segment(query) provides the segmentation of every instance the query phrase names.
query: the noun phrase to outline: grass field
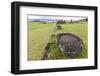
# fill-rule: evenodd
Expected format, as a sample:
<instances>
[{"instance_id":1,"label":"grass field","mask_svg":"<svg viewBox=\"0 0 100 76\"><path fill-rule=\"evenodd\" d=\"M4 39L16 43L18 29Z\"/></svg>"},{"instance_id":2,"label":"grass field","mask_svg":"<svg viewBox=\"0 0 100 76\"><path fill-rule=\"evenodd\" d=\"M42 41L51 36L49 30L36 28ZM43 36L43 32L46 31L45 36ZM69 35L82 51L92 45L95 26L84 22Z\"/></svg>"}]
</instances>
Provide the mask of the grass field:
<instances>
[{"instance_id":1,"label":"grass field","mask_svg":"<svg viewBox=\"0 0 100 76\"><path fill-rule=\"evenodd\" d=\"M42 59L44 52L45 54L45 50L44 49L49 40L52 33L53 33L54 27L57 25L54 23L47 23L45 24L37 22L28 22L28 60L41 60L41 57ZM88 40L87 35L88 37L87 33L88 34L87 26L87 22L82 22L84 23L74 23L70 24L70 23L63 24L64 29L60 30L55 33L59 33L64 32L75 34L75 35L80 37L83 41L84 43L84 47L81 52L76 58L87 58L88 56L88 52L87 47L88 47L87 43L88 45ZM56 50L55 53L52 51L50 51L54 54L56 54L60 57L58 57L55 59L66 58L68 57L60 56L60 52L57 54L57 52ZM57 50L57 48L54 49Z\"/></svg>"}]
</instances>

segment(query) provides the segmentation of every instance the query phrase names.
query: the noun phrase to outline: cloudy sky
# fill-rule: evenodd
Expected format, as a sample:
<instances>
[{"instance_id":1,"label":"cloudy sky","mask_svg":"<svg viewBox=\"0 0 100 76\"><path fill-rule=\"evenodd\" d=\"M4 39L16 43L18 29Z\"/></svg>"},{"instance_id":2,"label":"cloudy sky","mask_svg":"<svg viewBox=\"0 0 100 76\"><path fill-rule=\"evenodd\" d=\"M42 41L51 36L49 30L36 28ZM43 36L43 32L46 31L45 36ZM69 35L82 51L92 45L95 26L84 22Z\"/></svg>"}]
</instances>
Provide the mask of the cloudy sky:
<instances>
[{"instance_id":1,"label":"cloudy sky","mask_svg":"<svg viewBox=\"0 0 100 76\"><path fill-rule=\"evenodd\" d=\"M87 17L83 17L73 16L62 16L64 17L60 16L49 16L37 15L28 15L28 19L54 19L61 20L59 19L70 21L68 20L72 20L71 19L75 21L78 20L85 19Z\"/></svg>"}]
</instances>

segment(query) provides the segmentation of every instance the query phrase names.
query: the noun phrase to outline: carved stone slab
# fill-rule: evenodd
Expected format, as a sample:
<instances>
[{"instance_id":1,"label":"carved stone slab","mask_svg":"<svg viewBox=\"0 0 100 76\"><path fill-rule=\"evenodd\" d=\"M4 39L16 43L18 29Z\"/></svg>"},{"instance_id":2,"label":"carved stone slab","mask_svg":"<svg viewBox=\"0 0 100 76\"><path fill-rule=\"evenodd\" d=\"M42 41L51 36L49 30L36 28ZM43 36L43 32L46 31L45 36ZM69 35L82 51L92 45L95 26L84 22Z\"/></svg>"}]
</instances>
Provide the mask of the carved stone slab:
<instances>
[{"instance_id":1,"label":"carved stone slab","mask_svg":"<svg viewBox=\"0 0 100 76\"><path fill-rule=\"evenodd\" d=\"M72 57L74 57L79 54L82 48L83 44L82 40L77 36L73 34L69 33L62 33L58 35L57 40L57 45L58 47L61 51L63 53L67 56Z\"/></svg>"}]
</instances>

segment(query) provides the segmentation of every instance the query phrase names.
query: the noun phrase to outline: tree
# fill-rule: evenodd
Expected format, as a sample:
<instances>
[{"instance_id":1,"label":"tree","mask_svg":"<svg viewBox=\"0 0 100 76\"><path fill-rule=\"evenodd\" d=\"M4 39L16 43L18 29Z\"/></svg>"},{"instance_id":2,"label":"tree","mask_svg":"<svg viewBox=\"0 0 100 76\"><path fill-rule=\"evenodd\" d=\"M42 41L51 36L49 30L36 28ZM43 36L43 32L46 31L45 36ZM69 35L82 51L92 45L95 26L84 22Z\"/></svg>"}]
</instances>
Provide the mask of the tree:
<instances>
[{"instance_id":1,"label":"tree","mask_svg":"<svg viewBox=\"0 0 100 76\"><path fill-rule=\"evenodd\" d=\"M66 21L64 20L58 20L56 24L66 24Z\"/></svg>"},{"instance_id":2,"label":"tree","mask_svg":"<svg viewBox=\"0 0 100 76\"><path fill-rule=\"evenodd\" d=\"M73 20L71 19L70 23L73 23Z\"/></svg>"}]
</instances>

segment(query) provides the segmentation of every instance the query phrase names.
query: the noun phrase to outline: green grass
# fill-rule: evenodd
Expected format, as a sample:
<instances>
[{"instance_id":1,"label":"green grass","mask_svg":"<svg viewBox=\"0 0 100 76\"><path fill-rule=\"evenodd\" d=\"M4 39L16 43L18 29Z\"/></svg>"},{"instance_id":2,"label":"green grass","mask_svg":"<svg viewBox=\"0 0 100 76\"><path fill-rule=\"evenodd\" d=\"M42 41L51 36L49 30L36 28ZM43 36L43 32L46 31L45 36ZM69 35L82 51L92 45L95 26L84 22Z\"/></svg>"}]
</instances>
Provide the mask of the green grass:
<instances>
[{"instance_id":1,"label":"green grass","mask_svg":"<svg viewBox=\"0 0 100 76\"><path fill-rule=\"evenodd\" d=\"M50 38L50 37L53 33L54 27L57 25L54 23L46 23L46 24L34 22L28 22L28 60L40 60L42 58L45 51L44 49L47 43L49 42ZM76 23L70 24L68 23L63 25L64 29L57 31L56 34L63 32L71 33L76 35L80 37L83 41L84 43L84 48L83 46L82 50L79 55L78 55L74 58L86 58L88 57L87 53L88 55L87 51L88 43L87 33L88 34L87 26L87 22L83 22L85 23ZM55 47L55 45L52 45L51 48L53 48L49 55L49 58L52 59L63 59L67 58L68 60L68 57L66 57L62 54L61 53L58 48Z\"/></svg>"}]
</instances>

